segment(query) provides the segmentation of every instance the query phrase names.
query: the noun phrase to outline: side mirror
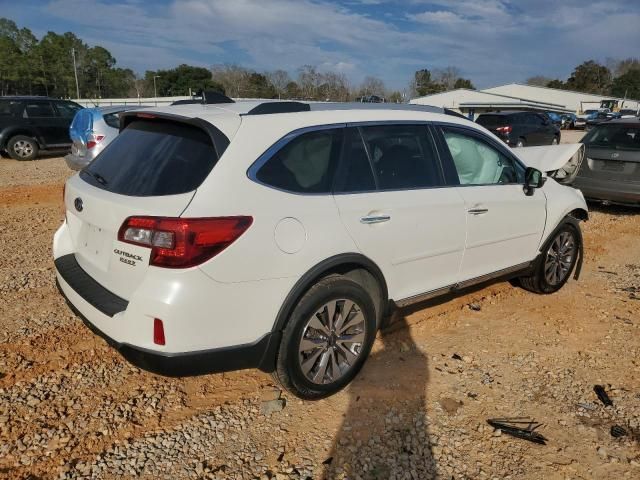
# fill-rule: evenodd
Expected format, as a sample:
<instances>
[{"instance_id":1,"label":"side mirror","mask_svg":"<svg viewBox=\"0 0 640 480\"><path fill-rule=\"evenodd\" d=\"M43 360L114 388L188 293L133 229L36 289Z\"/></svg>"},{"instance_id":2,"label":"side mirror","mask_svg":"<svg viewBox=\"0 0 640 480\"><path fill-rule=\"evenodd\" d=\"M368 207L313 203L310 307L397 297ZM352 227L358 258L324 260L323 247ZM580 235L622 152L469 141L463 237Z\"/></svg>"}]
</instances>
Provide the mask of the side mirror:
<instances>
[{"instance_id":1,"label":"side mirror","mask_svg":"<svg viewBox=\"0 0 640 480\"><path fill-rule=\"evenodd\" d=\"M530 196L534 194L535 189L540 188L544 185L546 179L544 177L541 171L532 167L528 167L525 172L525 178L524 189L525 195Z\"/></svg>"}]
</instances>

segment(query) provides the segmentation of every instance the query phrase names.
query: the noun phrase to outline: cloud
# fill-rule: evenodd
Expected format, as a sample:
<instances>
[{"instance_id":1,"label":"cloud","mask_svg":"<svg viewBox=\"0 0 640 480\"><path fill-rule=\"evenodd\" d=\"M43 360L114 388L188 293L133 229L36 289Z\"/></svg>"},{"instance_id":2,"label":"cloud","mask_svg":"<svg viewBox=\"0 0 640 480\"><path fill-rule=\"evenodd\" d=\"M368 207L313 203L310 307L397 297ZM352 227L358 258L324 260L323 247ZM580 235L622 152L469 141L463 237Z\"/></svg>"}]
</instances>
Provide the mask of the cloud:
<instances>
[{"instance_id":1,"label":"cloud","mask_svg":"<svg viewBox=\"0 0 640 480\"><path fill-rule=\"evenodd\" d=\"M236 63L260 70L286 69L293 73L301 65L312 64L321 69L342 71L355 83L367 75L379 76L392 86L404 88L416 69L456 66L479 87L524 80L528 76L539 74L565 78L578 63L590 58L637 56L640 42L640 3L626 0L600 0L593 2L578 0L343 0L162 0L155 1L123 0L47 0L44 8L33 0L24 0L26 7L9 6L8 11L23 19L22 24L36 30L55 25L58 32L70 30L91 43L104 45L114 54L120 65L141 71L187 63L206 66L218 63ZM36 17L21 12L38 12Z\"/></svg>"}]
</instances>

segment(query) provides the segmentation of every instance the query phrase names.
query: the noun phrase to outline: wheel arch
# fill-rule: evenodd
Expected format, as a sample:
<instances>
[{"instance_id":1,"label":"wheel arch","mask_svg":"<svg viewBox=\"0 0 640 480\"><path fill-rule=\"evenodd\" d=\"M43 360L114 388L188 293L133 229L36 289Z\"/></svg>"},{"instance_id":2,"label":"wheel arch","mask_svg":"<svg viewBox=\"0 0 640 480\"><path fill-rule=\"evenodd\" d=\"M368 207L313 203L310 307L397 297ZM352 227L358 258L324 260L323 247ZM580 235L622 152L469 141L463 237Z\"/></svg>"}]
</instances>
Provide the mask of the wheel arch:
<instances>
[{"instance_id":1,"label":"wheel arch","mask_svg":"<svg viewBox=\"0 0 640 480\"><path fill-rule=\"evenodd\" d=\"M297 302L312 285L322 278L334 274L342 275L350 278L362 285L372 296L376 309L376 320L378 328L387 313L388 301L388 290L385 278L379 267L370 259L360 253L345 253L333 256L317 264L306 272L296 283L290 291L280 308L272 329L273 334L282 331Z\"/></svg>"},{"instance_id":2,"label":"wheel arch","mask_svg":"<svg viewBox=\"0 0 640 480\"><path fill-rule=\"evenodd\" d=\"M17 127L12 129L3 131L0 143L0 148L6 149L9 141L12 138L19 135L27 136L34 139L38 145L38 148L43 149L43 144L40 137L33 130L23 127Z\"/></svg>"}]
</instances>

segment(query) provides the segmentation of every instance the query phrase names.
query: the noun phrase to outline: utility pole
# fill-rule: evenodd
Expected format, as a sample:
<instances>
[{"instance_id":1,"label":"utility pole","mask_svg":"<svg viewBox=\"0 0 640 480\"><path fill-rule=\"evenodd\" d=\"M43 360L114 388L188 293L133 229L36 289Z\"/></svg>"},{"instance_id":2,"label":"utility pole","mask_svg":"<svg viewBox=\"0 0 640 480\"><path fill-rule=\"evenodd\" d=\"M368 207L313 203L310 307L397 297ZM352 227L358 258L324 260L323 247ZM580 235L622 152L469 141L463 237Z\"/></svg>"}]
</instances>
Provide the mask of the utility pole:
<instances>
[{"instance_id":1,"label":"utility pole","mask_svg":"<svg viewBox=\"0 0 640 480\"><path fill-rule=\"evenodd\" d=\"M156 78L157 78L161 77L159 75L155 75L153 78L154 86L154 97L156 107L157 105L157 95L156 82Z\"/></svg>"},{"instance_id":2,"label":"utility pole","mask_svg":"<svg viewBox=\"0 0 640 480\"><path fill-rule=\"evenodd\" d=\"M76 87L77 99L80 99L79 85L78 82L77 70L75 52L75 48L72 48L71 50L73 61L75 79Z\"/></svg>"}]
</instances>

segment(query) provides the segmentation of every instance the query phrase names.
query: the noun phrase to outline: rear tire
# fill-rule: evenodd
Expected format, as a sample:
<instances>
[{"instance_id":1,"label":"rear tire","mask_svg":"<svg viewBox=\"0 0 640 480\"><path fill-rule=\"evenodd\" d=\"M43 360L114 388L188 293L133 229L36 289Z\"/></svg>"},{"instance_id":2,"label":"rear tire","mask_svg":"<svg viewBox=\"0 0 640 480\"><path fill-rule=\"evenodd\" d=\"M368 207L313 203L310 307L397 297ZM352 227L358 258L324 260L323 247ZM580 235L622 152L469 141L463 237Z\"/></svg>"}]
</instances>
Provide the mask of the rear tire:
<instances>
[{"instance_id":1,"label":"rear tire","mask_svg":"<svg viewBox=\"0 0 640 480\"><path fill-rule=\"evenodd\" d=\"M35 159L38 155L39 149L37 142L31 137L21 135L17 135L9 139L6 148L8 153L13 159L21 161L26 161Z\"/></svg>"},{"instance_id":2,"label":"rear tire","mask_svg":"<svg viewBox=\"0 0 640 480\"><path fill-rule=\"evenodd\" d=\"M551 145L555 145L559 144L559 140L558 136L555 136L552 140Z\"/></svg>"},{"instance_id":3,"label":"rear tire","mask_svg":"<svg viewBox=\"0 0 640 480\"><path fill-rule=\"evenodd\" d=\"M516 147L525 147L526 145L526 143L524 139L523 138L519 138L516 144Z\"/></svg>"},{"instance_id":4,"label":"rear tire","mask_svg":"<svg viewBox=\"0 0 640 480\"><path fill-rule=\"evenodd\" d=\"M548 294L558 291L568 280L575 266L582 247L579 226L576 221L566 219L554 232L543 248L535 266L533 275L519 278L520 285L527 290L541 294Z\"/></svg>"},{"instance_id":5,"label":"rear tire","mask_svg":"<svg viewBox=\"0 0 640 480\"><path fill-rule=\"evenodd\" d=\"M302 399L313 400L323 398L333 394L345 387L357 374L364 364L374 342L376 333L376 318L374 302L368 292L357 282L340 275L331 275L320 280L305 293L294 308L283 333L276 360L276 369L272 375L285 389ZM348 310L344 318L344 309Z\"/></svg>"}]
</instances>

